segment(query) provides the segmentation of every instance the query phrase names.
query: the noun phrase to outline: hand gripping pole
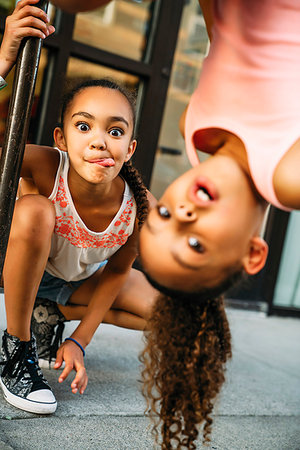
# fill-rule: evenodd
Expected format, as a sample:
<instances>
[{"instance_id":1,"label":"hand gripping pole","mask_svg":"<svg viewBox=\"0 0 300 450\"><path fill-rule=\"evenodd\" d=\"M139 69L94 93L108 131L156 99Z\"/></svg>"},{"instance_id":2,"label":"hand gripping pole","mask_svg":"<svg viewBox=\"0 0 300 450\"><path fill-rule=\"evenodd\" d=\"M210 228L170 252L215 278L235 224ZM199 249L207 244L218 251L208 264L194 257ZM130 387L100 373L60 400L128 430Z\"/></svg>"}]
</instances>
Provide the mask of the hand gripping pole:
<instances>
[{"instance_id":1,"label":"hand gripping pole","mask_svg":"<svg viewBox=\"0 0 300 450\"><path fill-rule=\"evenodd\" d=\"M32 108L37 71L41 52L42 39L33 37L25 38L22 42L16 64L13 86L8 115L0 164L0 277L2 273L8 241L18 184L25 146L27 138ZM48 5L48 1L41 1L36 5L46 11Z\"/></svg>"}]
</instances>

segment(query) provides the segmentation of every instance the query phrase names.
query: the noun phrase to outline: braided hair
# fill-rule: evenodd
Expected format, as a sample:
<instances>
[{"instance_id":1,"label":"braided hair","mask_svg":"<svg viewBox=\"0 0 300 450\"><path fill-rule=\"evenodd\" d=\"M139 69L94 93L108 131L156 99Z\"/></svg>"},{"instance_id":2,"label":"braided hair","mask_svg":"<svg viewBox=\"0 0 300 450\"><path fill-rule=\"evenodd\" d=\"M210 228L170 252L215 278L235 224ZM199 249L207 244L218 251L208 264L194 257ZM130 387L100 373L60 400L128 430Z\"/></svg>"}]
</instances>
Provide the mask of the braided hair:
<instances>
[{"instance_id":1,"label":"braided hair","mask_svg":"<svg viewBox=\"0 0 300 450\"><path fill-rule=\"evenodd\" d=\"M122 94L127 100L131 110L133 123L133 129L135 128L136 116L135 108L136 98L134 93L112 80L107 78L101 79L90 79L84 80L77 84L64 95L62 103L61 114L61 127L64 128L64 121L66 113L76 95L80 92L90 87L101 87L109 89L116 90ZM144 184L141 176L137 169L132 164L130 161L124 163L121 169L120 174L127 182L133 192L137 207L137 215L138 225L140 229L144 222L148 212L148 207L147 190ZM133 139L133 134L130 138Z\"/></svg>"}]
</instances>

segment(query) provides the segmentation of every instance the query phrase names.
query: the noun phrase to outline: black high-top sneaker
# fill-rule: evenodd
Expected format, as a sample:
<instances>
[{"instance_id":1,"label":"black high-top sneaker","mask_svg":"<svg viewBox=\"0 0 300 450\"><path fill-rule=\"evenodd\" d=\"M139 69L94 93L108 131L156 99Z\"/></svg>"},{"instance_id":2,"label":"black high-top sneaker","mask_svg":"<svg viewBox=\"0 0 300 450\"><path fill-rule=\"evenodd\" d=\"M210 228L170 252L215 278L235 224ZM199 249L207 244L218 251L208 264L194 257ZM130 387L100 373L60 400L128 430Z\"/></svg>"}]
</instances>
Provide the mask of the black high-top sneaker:
<instances>
[{"instance_id":1,"label":"black high-top sneaker","mask_svg":"<svg viewBox=\"0 0 300 450\"><path fill-rule=\"evenodd\" d=\"M39 367L49 369L54 367L57 351L62 341L62 337L64 329L64 323L66 320L62 313L60 312L56 303L47 299L37 298L34 307L31 322L31 329L36 339L39 362Z\"/></svg>"},{"instance_id":2,"label":"black high-top sneaker","mask_svg":"<svg viewBox=\"0 0 300 450\"><path fill-rule=\"evenodd\" d=\"M18 408L30 412L40 414L49 414L55 412L57 405L56 400L48 383L43 376L42 372L38 364L37 352L35 340L33 334L30 341L20 341L20 339L11 335L4 331L0 353L0 383L5 398L9 403Z\"/></svg>"}]
</instances>

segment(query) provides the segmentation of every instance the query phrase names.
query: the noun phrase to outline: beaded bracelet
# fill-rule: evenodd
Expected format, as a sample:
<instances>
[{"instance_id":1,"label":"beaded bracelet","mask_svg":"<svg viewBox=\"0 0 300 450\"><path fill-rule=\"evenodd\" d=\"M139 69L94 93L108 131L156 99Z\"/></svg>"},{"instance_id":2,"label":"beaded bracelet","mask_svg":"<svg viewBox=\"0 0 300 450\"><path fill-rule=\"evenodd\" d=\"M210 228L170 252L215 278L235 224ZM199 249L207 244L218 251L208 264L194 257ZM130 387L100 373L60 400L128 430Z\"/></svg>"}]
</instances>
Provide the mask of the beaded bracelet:
<instances>
[{"instance_id":1,"label":"beaded bracelet","mask_svg":"<svg viewBox=\"0 0 300 450\"><path fill-rule=\"evenodd\" d=\"M85 355L85 351L83 347L82 347L80 343L73 338L69 337L68 337L64 339L66 340L64 341L71 341L75 343L82 351L83 354L83 358Z\"/></svg>"}]
</instances>

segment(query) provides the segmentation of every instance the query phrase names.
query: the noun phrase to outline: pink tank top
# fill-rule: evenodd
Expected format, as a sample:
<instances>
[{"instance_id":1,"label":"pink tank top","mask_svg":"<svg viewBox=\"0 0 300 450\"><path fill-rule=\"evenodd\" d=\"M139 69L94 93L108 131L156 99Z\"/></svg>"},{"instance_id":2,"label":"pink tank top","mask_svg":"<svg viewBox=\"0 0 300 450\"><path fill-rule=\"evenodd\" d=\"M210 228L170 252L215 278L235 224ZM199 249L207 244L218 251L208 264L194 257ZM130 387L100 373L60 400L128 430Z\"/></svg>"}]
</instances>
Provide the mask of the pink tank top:
<instances>
[{"instance_id":1,"label":"pink tank top","mask_svg":"<svg viewBox=\"0 0 300 450\"><path fill-rule=\"evenodd\" d=\"M185 130L187 152L192 165L198 165L196 130L208 128L220 128L232 132L242 140L246 149L252 178L258 190L263 197L277 207L287 210L277 199L273 187L273 174L280 160L300 135L300 2L296 0L214 0L214 18L213 37L208 57L205 59L198 87L192 96L187 112Z\"/></svg>"}]
</instances>

